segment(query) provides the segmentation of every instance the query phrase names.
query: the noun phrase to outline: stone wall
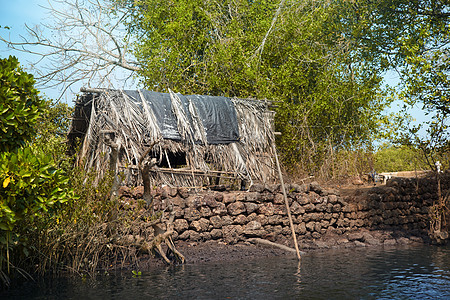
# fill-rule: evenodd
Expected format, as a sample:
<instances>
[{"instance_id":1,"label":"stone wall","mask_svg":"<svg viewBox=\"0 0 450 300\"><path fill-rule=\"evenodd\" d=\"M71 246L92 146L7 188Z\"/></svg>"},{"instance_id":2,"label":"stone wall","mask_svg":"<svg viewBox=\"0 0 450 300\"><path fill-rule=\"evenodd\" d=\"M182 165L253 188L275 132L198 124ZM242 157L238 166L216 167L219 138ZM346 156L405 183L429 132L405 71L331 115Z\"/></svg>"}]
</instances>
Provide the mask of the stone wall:
<instances>
[{"instance_id":1,"label":"stone wall","mask_svg":"<svg viewBox=\"0 0 450 300\"><path fill-rule=\"evenodd\" d=\"M436 199L436 184L434 180L425 178L418 181L414 179L394 178L384 186L361 188L350 193L346 193L331 189L324 189L316 183L305 185L290 184L286 187L291 213L299 241L317 240L330 235L340 236L364 230L395 230L420 234L426 233L428 226L428 213L430 207ZM160 210L171 207L175 213L174 225L176 232L174 239L194 241L219 240L228 243L234 243L252 237L257 237L287 243L291 238L291 231L282 193L279 185L260 185L256 184L247 192L204 192L192 193L184 188L174 188L166 186L155 190L154 210ZM121 188L122 200L133 201L142 197L142 187L131 190ZM443 184L443 189L448 189L448 179Z\"/></svg>"}]
</instances>

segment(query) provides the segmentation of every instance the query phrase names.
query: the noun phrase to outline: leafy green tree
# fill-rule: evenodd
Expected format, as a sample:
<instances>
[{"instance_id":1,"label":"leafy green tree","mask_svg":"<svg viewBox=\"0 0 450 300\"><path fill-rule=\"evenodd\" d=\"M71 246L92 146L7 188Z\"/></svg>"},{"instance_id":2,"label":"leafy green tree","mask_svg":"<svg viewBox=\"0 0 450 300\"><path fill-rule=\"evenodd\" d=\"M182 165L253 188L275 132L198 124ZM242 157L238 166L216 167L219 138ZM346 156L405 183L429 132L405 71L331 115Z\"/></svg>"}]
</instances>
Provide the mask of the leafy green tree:
<instances>
[{"instance_id":1,"label":"leafy green tree","mask_svg":"<svg viewBox=\"0 0 450 300\"><path fill-rule=\"evenodd\" d=\"M0 212L0 230L9 231L13 231L16 224L26 218L30 221L34 218L39 216L56 206L67 201L70 194L68 187L69 178L54 164L52 158L41 151L27 147L18 149L16 152L4 152L0 153L0 180L2 183L0 194L1 203Z\"/></svg>"},{"instance_id":2,"label":"leafy green tree","mask_svg":"<svg viewBox=\"0 0 450 300\"><path fill-rule=\"evenodd\" d=\"M450 114L450 91L449 87L450 63L449 53L450 39L450 3L445 0L387 0L375 1L364 0L360 1L340 1L347 12L344 16L344 20L348 25L347 36L351 36L355 43L361 50L362 56L369 58L375 67L385 70L394 69L400 74L401 88L400 99L405 101L409 106L418 105L438 119L447 118Z\"/></svg>"},{"instance_id":3,"label":"leafy green tree","mask_svg":"<svg viewBox=\"0 0 450 300\"><path fill-rule=\"evenodd\" d=\"M317 171L335 151L369 145L383 117L381 113L388 102L380 91L381 81L378 71L371 68L352 47L353 40L345 37L346 29L341 17L342 8L340 3L325 1L199 1L182 1L142 0L138 1L117 1L132 12L126 27L135 37L134 51L142 67L139 72L146 87L154 90L165 91L169 88L178 92L269 99L277 102L276 128L283 133L279 141L284 159L290 166L300 165L308 171Z\"/></svg>"},{"instance_id":4,"label":"leafy green tree","mask_svg":"<svg viewBox=\"0 0 450 300\"><path fill-rule=\"evenodd\" d=\"M22 70L16 57L11 56L7 59L0 59L0 151L12 151L26 144L36 132L34 125L37 121L40 112L44 106L44 101L38 97L38 92L34 87L34 81L33 76L27 73Z\"/></svg>"},{"instance_id":5,"label":"leafy green tree","mask_svg":"<svg viewBox=\"0 0 450 300\"><path fill-rule=\"evenodd\" d=\"M45 100L44 107L35 125L36 133L31 142L34 149L39 149L43 152L52 157L53 161L65 170L69 170L72 166L67 154L67 133L69 132L71 119L73 110L73 107L69 107L68 104L60 102L54 102L51 100Z\"/></svg>"},{"instance_id":6,"label":"leafy green tree","mask_svg":"<svg viewBox=\"0 0 450 300\"><path fill-rule=\"evenodd\" d=\"M375 152L374 157L374 169L378 172L394 172L403 171L426 170L430 168L423 160L419 150L406 145L397 146L390 144L384 144Z\"/></svg>"},{"instance_id":7,"label":"leafy green tree","mask_svg":"<svg viewBox=\"0 0 450 300\"><path fill-rule=\"evenodd\" d=\"M24 254L28 253L27 237L21 234L35 230L39 231L43 228L33 228L34 221L40 219L51 219L56 213L58 208L67 201L75 198L72 190L69 185L69 177L57 164L63 155L63 147L58 145L62 140L54 135L57 128L65 127L66 121L60 118L61 112L68 109L64 105L61 111L50 108L50 103L38 97L38 93L34 86L33 76L21 70L18 61L15 57L0 60L0 128L2 132L0 146L0 247L1 251L0 255L1 279L8 278L3 271L5 261L9 274L10 266L10 250L22 248Z\"/></svg>"}]
</instances>

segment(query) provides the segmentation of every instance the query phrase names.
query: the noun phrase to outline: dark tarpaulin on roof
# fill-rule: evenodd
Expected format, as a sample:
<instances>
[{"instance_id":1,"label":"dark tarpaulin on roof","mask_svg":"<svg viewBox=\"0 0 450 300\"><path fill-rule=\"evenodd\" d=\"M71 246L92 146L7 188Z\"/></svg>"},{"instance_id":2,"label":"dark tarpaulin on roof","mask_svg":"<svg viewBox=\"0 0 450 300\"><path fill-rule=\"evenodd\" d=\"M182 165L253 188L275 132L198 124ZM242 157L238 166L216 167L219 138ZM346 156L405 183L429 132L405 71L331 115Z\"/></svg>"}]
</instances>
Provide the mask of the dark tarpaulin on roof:
<instances>
[{"instance_id":1,"label":"dark tarpaulin on roof","mask_svg":"<svg viewBox=\"0 0 450 300\"><path fill-rule=\"evenodd\" d=\"M236 113L234 106L229 98L220 96L208 96L192 95L186 96L177 94L181 101L183 110L191 125L193 124L192 116L189 110L189 100L195 106L196 110L206 132L206 136L208 144L226 144L239 141L239 131ZM177 120L175 115L172 111L172 104L170 94L166 93L160 93L141 89L141 93L152 110L162 134L163 138L167 139L178 140L182 139L177 126ZM126 95L135 100L140 107L138 103L141 99L139 91L132 91L124 91Z\"/></svg>"}]
</instances>

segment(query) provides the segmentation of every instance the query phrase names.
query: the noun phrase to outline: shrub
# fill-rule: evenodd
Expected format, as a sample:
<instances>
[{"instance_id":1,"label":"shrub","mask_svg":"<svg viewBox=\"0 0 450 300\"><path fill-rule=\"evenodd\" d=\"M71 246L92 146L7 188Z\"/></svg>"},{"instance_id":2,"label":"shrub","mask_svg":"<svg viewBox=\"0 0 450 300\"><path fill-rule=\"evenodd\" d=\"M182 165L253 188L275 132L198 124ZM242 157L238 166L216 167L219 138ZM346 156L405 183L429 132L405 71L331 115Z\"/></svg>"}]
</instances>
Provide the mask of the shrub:
<instances>
[{"instance_id":1,"label":"shrub","mask_svg":"<svg viewBox=\"0 0 450 300\"><path fill-rule=\"evenodd\" d=\"M37 121L40 113L44 107L44 100L38 97L38 92L34 87L35 82L33 76L21 70L17 58L11 56L7 59L0 59L0 148L0 152L8 151L12 151L24 145L35 135L36 131L34 125Z\"/></svg>"},{"instance_id":2,"label":"shrub","mask_svg":"<svg viewBox=\"0 0 450 300\"><path fill-rule=\"evenodd\" d=\"M378 172L392 172L403 171L424 170L428 169L421 156L419 152L413 148L408 146L404 146L383 145L375 154L375 170Z\"/></svg>"},{"instance_id":3,"label":"shrub","mask_svg":"<svg viewBox=\"0 0 450 300\"><path fill-rule=\"evenodd\" d=\"M30 251L36 249L28 240L35 240L43 229L59 219L57 210L66 202L75 198L73 190L69 185L69 178L60 166L65 157L64 133L56 133L60 128L67 129L68 123L67 114L69 110L67 105L55 105L38 96L38 92L34 87L34 80L32 75L28 74L21 69L17 58L11 56L7 59L0 59L0 215L0 278L4 284L9 284L9 277L11 262L23 265ZM7 273L5 273L5 261Z\"/></svg>"},{"instance_id":4,"label":"shrub","mask_svg":"<svg viewBox=\"0 0 450 300\"><path fill-rule=\"evenodd\" d=\"M0 181L2 184L0 191L1 206L0 215L0 229L7 231L13 231L16 223L24 219L31 221L43 213L51 211L62 203L66 202L69 197L73 197L73 193L69 188L68 183L69 179L52 161L51 157L47 156L42 151L35 151L30 147L20 149L15 152L6 152L0 153Z\"/></svg>"}]
</instances>

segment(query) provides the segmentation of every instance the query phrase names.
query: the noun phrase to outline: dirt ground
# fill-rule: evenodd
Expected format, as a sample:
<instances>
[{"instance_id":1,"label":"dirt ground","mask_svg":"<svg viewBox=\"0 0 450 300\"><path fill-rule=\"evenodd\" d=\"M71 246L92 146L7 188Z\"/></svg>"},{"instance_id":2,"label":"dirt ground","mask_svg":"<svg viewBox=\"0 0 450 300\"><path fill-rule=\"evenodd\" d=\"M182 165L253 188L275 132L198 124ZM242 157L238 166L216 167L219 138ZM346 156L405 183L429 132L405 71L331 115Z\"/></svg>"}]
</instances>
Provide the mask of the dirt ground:
<instances>
[{"instance_id":1,"label":"dirt ground","mask_svg":"<svg viewBox=\"0 0 450 300\"><path fill-rule=\"evenodd\" d=\"M275 257L295 257L296 253L287 251L271 246L265 246L244 241L231 245L218 241L210 241L202 242L193 242L179 241L175 242L176 247L186 258L186 264L196 264L256 259ZM373 231L364 230L342 235L337 235L329 234L318 240L299 240L299 247L302 254L314 251L324 251L328 249L366 247L377 247L426 243L426 237L417 236L413 234L399 231L395 232L389 231ZM147 255L140 257L138 266L129 266L125 268L149 269L167 266L161 258ZM292 241L287 240L279 242L281 243L292 246Z\"/></svg>"}]
</instances>

